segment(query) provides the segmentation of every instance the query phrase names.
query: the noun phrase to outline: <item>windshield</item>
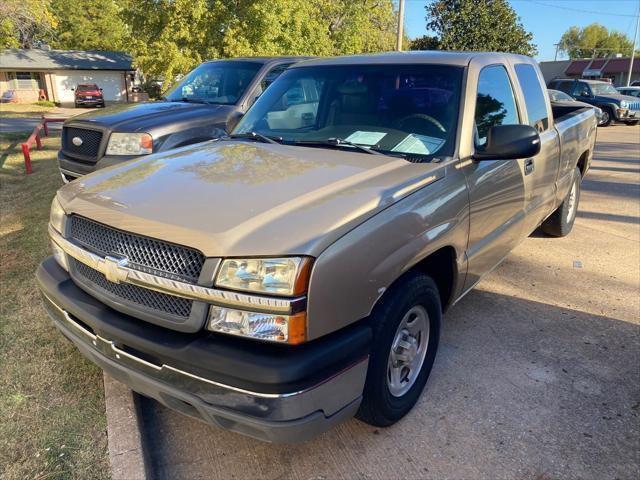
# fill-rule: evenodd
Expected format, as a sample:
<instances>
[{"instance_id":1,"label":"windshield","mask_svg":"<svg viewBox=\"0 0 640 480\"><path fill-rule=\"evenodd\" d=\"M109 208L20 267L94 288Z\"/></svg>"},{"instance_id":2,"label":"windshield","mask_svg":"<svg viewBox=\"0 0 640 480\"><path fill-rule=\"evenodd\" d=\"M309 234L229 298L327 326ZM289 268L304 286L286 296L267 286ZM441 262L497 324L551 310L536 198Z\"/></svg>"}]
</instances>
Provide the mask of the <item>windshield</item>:
<instances>
[{"instance_id":1,"label":"windshield","mask_svg":"<svg viewBox=\"0 0 640 480\"><path fill-rule=\"evenodd\" d=\"M572 97L565 93L557 90L549 90L549 95L552 101L570 101L574 100Z\"/></svg>"},{"instance_id":2,"label":"windshield","mask_svg":"<svg viewBox=\"0 0 640 480\"><path fill-rule=\"evenodd\" d=\"M78 85L77 88L78 91L93 91L98 90L98 87L95 85Z\"/></svg>"},{"instance_id":3,"label":"windshield","mask_svg":"<svg viewBox=\"0 0 640 480\"><path fill-rule=\"evenodd\" d=\"M620 94L612 85L603 83L594 83L590 85L593 94L595 95L616 94Z\"/></svg>"},{"instance_id":4,"label":"windshield","mask_svg":"<svg viewBox=\"0 0 640 480\"><path fill-rule=\"evenodd\" d=\"M437 65L350 65L294 68L285 72L263 94L236 127L234 134L258 133L288 143L327 148L346 148L363 152L356 145L364 146L385 154L415 157L420 161L427 161L432 155L446 156L453 155L463 68Z\"/></svg>"},{"instance_id":5,"label":"windshield","mask_svg":"<svg viewBox=\"0 0 640 480\"><path fill-rule=\"evenodd\" d=\"M219 104L234 104L238 101L262 66L259 62L231 62L222 61L218 62L204 63L192 71L164 96L168 101L189 101Z\"/></svg>"}]
</instances>

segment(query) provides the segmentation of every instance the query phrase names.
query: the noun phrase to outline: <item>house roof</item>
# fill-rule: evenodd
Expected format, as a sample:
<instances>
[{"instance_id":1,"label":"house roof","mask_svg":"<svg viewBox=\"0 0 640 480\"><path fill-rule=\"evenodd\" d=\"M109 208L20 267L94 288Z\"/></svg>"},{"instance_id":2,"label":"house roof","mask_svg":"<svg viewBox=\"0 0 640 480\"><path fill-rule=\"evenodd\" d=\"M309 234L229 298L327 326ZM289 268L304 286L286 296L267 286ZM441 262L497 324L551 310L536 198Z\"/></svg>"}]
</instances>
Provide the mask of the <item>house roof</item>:
<instances>
[{"instance_id":1,"label":"house roof","mask_svg":"<svg viewBox=\"0 0 640 480\"><path fill-rule=\"evenodd\" d=\"M7 69L30 71L35 70L117 70L122 71L133 70L131 56L123 52L111 51L54 50L38 49L5 49L0 52L0 68Z\"/></svg>"},{"instance_id":2,"label":"house roof","mask_svg":"<svg viewBox=\"0 0 640 480\"><path fill-rule=\"evenodd\" d=\"M573 60L569 65L565 71L565 75L582 75L586 68L589 67L588 71L601 70L601 74L612 74L628 72L630 61L630 57L624 57L618 58L605 59L599 58L592 61L588 59ZM636 59L634 63L633 70L634 73L640 73L640 60Z\"/></svg>"}]
</instances>

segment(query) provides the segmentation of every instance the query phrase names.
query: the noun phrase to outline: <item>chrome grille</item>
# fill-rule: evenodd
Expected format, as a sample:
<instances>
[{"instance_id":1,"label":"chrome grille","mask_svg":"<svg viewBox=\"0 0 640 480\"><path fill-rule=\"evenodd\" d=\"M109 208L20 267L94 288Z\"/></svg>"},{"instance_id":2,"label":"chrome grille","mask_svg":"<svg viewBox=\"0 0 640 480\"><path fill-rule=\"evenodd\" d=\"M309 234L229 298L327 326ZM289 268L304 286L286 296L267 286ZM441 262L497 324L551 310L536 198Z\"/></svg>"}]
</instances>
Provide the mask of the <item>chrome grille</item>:
<instances>
[{"instance_id":1,"label":"chrome grille","mask_svg":"<svg viewBox=\"0 0 640 480\"><path fill-rule=\"evenodd\" d=\"M629 109L635 111L636 111L640 110L640 102L630 102L629 105Z\"/></svg>"},{"instance_id":2,"label":"chrome grille","mask_svg":"<svg viewBox=\"0 0 640 480\"><path fill-rule=\"evenodd\" d=\"M127 258L129 267L151 274L190 283L196 283L205 260L204 256L197 250L134 234L115 229L80 216L73 215L71 219L70 235L73 241L102 256L119 256Z\"/></svg>"},{"instance_id":3,"label":"chrome grille","mask_svg":"<svg viewBox=\"0 0 640 480\"><path fill-rule=\"evenodd\" d=\"M103 133L100 131L86 129L73 127L64 127L62 135L62 151L71 155L79 155L97 160ZM77 137L83 142L79 145L75 145L72 140Z\"/></svg>"},{"instance_id":4,"label":"chrome grille","mask_svg":"<svg viewBox=\"0 0 640 480\"><path fill-rule=\"evenodd\" d=\"M72 258L70 260L73 271L88 287L99 290L98 292L108 296L115 296L128 302L157 312L163 314L168 314L185 318L189 318L193 302L191 300L158 292L126 283L122 283L118 284L108 281L102 273Z\"/></svg>"}]
</instances>

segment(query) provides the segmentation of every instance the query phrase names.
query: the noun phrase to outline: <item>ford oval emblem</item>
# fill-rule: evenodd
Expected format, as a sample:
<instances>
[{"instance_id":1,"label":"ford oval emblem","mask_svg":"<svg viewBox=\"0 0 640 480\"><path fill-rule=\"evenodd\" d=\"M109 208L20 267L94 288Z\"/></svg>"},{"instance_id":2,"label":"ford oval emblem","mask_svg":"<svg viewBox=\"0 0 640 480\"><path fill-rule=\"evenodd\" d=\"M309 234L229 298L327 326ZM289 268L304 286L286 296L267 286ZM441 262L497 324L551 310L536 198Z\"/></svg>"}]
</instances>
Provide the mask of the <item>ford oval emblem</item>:
<instances>
[{"instance_id":1,"label":"ford oval emblem","mask_svg":"<svg viewBox=\"0 0 640 480\"><path fill-rule=\"evenodd\" d=\"M77 146L81 146L83 144L83 140L79 137L73 137L72 140L73 145Z\"/></svg>"}]
</instances>

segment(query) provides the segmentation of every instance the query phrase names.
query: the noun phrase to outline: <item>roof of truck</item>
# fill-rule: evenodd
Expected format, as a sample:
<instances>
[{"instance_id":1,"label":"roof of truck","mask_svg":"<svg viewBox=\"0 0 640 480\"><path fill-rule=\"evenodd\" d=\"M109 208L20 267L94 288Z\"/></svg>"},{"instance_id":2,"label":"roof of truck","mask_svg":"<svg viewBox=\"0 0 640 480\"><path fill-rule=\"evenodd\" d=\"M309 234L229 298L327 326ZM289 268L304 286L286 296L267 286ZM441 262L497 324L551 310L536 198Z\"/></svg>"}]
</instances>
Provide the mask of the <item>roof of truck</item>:
<instances>
[{"instance_id":1,"label":"roof of truck","mask_svg":"<svg viewBox=\"0 0 640 480\"><path fill-rule=\"evenodd\" d=\"M462 52L454 51L403 51L401 52L386 52L382 53L354 55L335 57L320 58L308 60L291 67L291 68L313 66L344 65L381 64L405 64L409 63L416 64L422 63L427 64L441 64L459 66L466 66L473 59L479 57L484 57L495 58L498 62L507 58L530 59L524 56L513 54L497 52L484 52L466 51Z\"/></svg>"},{"instance_id":2,"label":"roof of truck","mask_svg":"<svg viewBox=\"0 0 640 480\"><path fill-rule=\"evenodd\" d=\"M222 58L218 59L208 60L203 63L209 63L222 61L229 62L249 62L260 63L265 64L278 61L279 62L285 62L289 61L293 62L297 62L314 58L309 56L275 56L273 57L248 57L226 58Z\"/></svg>"}]
</instances>

